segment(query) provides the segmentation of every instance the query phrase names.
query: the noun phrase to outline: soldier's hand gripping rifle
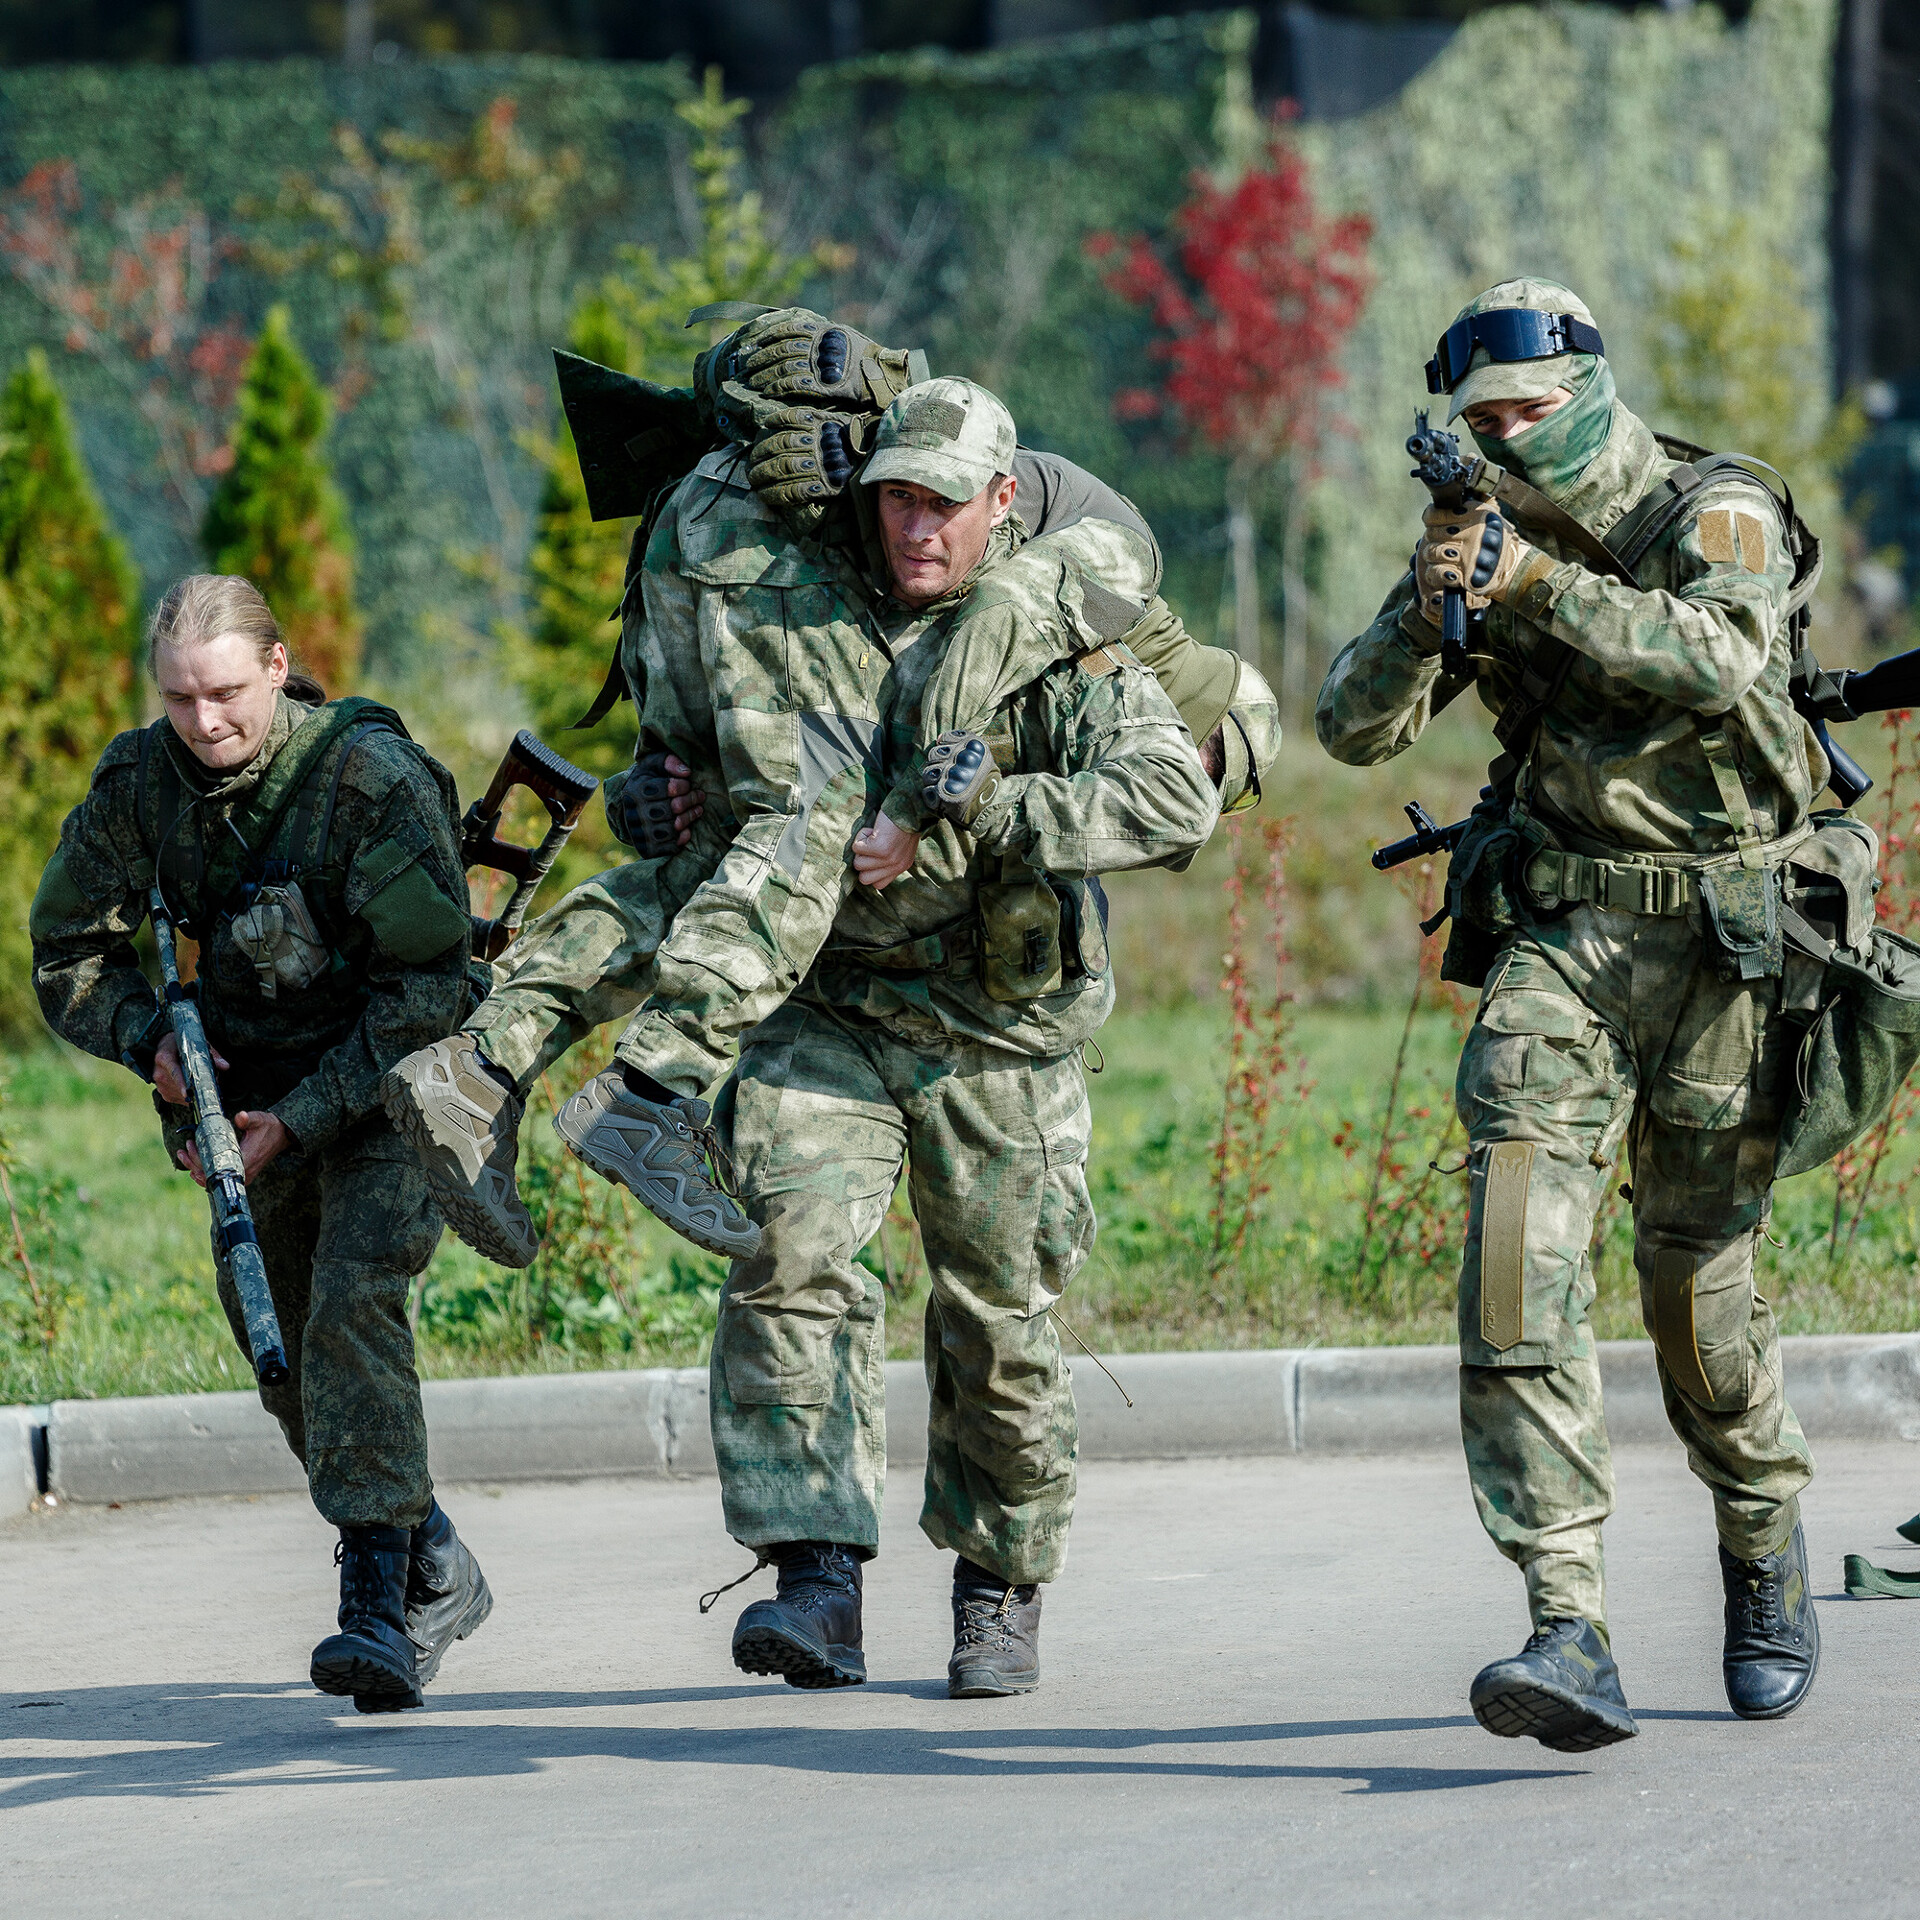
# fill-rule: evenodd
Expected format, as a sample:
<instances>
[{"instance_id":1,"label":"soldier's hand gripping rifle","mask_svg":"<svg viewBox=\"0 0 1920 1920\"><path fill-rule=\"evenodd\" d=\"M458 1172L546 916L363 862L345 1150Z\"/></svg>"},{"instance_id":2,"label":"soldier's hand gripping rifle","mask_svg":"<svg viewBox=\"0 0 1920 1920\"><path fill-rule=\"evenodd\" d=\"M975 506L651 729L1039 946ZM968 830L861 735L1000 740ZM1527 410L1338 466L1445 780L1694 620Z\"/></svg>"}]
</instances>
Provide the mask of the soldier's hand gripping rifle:
<instances>
[{"instance_id":1,"label":"soldier's hand gripping rifle","mask_svg":"<svg viewBox=\"0 0 1920 1920\"><path fill-rule=\"evenodd\" d=\"M529 730L518 731L484 796L470 807L461 824L461 855L465 867L484 866L508 874L517 884L502 913L491 919L474 918L473 951L478 958L494 959L517 934L533 896L569 838L599 781L554 753ZM514 787L524 787L544 803L552 823L538 846L529 847L500 839L498 829L506 800Z\"/></svg>"},{"instance_id":2,"label":"soldier's hand gripping rifle","mask_svg":"<svg viewBox=\"0 0 1920 1920\"><path fill-rule=\"evenodd\" d=\"M156 937L167 1020L177 1044L193 1123L195 1145L212 1210L216 1253L237 1292L257 1379L262 1386L279 1385L289 1379L284 1344L247 1196L243 1158L236 1131L223 1108L211 1046L196 1002L180 982L172 921L158 885L149 890L149 913Z\"/></svg>"},{"instance_id":3,"label":"soldier's hand gripping rifle","mask_svg":"<svg viewBox=\"0 0 1920 1920\"><path fill-rule=\"evenodd\" d=\"M1429 425L1429 414L1424 410L1417 412L1415 430L1405 447L1415 462L1411 476L1426 486L1435 505L1457 509L1490 496L1492 489L1480 483L1487 464L1477 457L1470 461L1462 457L1457 437ZM1465 587L1448 587L1443 594L1441 629L1441 662L1443 672L1451 679L1465 679L1472 675L1469 629L1473 631L1477 645L1484 628L1484 612L1467 613Z\"/></svg>"}]
</instances>

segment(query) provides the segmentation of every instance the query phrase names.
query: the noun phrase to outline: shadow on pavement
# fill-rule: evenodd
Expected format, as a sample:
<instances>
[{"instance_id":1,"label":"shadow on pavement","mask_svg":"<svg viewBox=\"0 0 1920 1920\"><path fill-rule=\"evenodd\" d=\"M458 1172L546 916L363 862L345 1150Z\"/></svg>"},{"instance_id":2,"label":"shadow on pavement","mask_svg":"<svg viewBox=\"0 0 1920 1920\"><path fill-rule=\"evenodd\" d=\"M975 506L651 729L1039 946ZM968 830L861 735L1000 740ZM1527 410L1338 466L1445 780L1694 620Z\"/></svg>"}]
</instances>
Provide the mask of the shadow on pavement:
<instances>
[{"instance_id":1,"label":"shadow on pavement","mask_svg":"<svg viewBox=\"0 0 1920 1920\"><path fill-rule=\"evenodd\" d=\"M40 1694L0 1694L0 1810L96 1796L187 1797L264 1787L491 1778L539 1771L559 1762L595 1759L702 1767L759 1766L830 1775L979 1779L1120 1776L1356 1781L1355 1793L1418 1793L1560 1777L1581 1769L1537 1767L1456 1767L1374 1763L1310 1765L1247 1759L1157 1757L1158 1748L1222 1749L1330 1737L1451 1732L1474 1725L1469 1717L1338 1720L1177 1728L982 1726L978 1709L957 1706L952 1728L527 1724L514 1716L588 1710L606 1712L785 1697L783 1689L745 1686L608 1692L436 1693L425 1712L363 1718L300 1686L68 1688ZM921 1697L945 1690L932 1683L890 1682L864 1690ZM17 1742L46 1743L51 1750L36 1757L5 1749ZM493 1715L477 1725L451 1716Z\"/></svg>"}]
</instances>

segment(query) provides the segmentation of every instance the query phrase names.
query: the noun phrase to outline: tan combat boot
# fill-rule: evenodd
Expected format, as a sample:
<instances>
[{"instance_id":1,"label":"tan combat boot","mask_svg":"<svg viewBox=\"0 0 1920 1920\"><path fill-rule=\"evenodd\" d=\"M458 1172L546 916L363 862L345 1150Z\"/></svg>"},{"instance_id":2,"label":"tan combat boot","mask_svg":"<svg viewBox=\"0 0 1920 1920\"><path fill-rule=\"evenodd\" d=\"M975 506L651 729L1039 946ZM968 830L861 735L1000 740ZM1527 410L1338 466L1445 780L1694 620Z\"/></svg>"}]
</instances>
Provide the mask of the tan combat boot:
<instances>
[{"instance_id":1,"label":"tan combat boot","mask_svg":"<svg viewBox=\"0 0 1920 1920\"><path fill-rule=\"evenodd\" d=\"M509 1268L525 1268L537 1257L541 1241L516 1187L517 1131L525 1104L503 1075L486 1062L471 1034L457 1033L401 1060L381 1081L381 1098L395 1130L416 1151L436 1203L455 1233L484 1258Z\"/></svg>"},{"instance_id":2,"label":"tan combat boot","mask_svg":"<svg viewBox=\"0 0 1920 1920\"><path fill-rule=\"evenodd\" d=\"M569 1150L603 1178L627 1188L664 1223L702 1249L730 1258L758 1251L762 1233L714 1178L713 1157L717 1151L705 1102L685 1097L662 1103L640 1097L627 1087L622 1070L616 1065L592 1079L555 1115L554 1126Z\"/></svg>"}]
</instances>

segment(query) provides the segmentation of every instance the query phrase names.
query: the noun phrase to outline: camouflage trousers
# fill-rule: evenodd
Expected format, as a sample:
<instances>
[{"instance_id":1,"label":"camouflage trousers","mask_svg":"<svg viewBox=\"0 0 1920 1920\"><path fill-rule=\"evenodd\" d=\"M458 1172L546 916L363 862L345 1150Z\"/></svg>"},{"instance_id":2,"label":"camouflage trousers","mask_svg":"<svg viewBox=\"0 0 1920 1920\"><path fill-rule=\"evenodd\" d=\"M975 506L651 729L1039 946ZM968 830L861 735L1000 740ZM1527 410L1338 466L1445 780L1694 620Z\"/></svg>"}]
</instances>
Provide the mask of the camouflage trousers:
<instances>
[{"instance_id":1,"label":"camouflage trousers","mask_svg":"<svg viewBox=\"0 0 1920 1920\"><path fill-rule=\"evenodd\" d=\"M699 876L680 858L618 865L570 892L522 933L496 968L493 991L466 1023L490 1061L512 1074L523 1089L599 1025L635 1014L654 986L654 960L673 918L698 885Z\"/></svg>"},{"instance_id":2,"label":"camouflage trousers","mask_svg":"<svg viewBox=\"0 0 1920 1920\"><path fill-rule=\"evenodd\" d=\"M1051 1581L1063 1566L1075 1488L1077 1425L1072 1390L1049 1309L1085 1261L1096 1228L1085 1172L1091 1115L1078 1057L1038 1059L933 1032L909 1043L870 1021L792 1002L754 1031L721 1098L719 1118L747 1209L765 1231L760 1252L735 1263L722 1296L711 1364L712 1426L728 1530L747 1547L823 1538L869 1553L877 1549L885 1463L883 1286L854 1256L877 1234L905 1162L932 1283L924 1330L930 1418L921 1529L936 1545L966 1556L1011 1582Z\"/></svg>"},{"instance_id":3,"label":"camouflage trousers","mask_svg":"<svg viewBox=\"0 0 1920 1920\"><path fill-rule=\"evenodd\" d=\"M311 1498L331 1524L417 1525L432 1506L426 1431L407 1309L409 1286L432 1256L442 1225L414 1155L380 1117L361 1123L315 1156L292 1150L270 1165L249 1190L270 1287L285 1339L290 1379L259 1394L307 1472ZM223 1269L218 1293L243 1354L249 1351L237 1294Z\"/></svg>"},{"instance_id":4,"label":"camouflage trousers","mask_svg":"<svg viewBox=\"0 0 1920 1920\"><path fill-rule=\"evenodd\" d=\"M1495 963L1459 1067L1456 1101L1471 1144L1471 1206L1459 1297L1463 1436L1479 1516L1497 1547L1524 1569L1534 1623L1559 1616L1605 1621L1601 1525L1613 1509L1613 1481L1589 1311L1596 1292L1589 1251L1596 1213L1623 1143L1630 1158L1636 1269L1666 1410L1694 1472L1712 1492L1719 1538L1733 1555L1753 1559L1778 1548L1791 1533L1813 1462L1786 1398L1775 1315L1753 1286L1756 1240L1768 1221L1780 1092L1792 1073L1793 1025L1779 1018L1783 982L1732 983L1714 974L1689 920L1582 907L1513 939Z\"/></svg>"}]
</instances>

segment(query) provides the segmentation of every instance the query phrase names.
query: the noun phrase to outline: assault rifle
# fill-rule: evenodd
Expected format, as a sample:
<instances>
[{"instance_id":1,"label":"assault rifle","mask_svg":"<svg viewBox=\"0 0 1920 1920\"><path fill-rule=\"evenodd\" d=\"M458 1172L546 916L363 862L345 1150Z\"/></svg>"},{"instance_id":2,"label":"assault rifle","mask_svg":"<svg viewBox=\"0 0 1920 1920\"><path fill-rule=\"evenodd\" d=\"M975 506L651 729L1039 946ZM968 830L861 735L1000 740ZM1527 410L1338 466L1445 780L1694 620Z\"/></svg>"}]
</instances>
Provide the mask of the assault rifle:
<instances>
[{"instance_id":1,"label":"assault rifle","mask_svg":"<svg viewBox=\"0 0 1920 1920\"><path fill-rule=\"evenodd\" d=\"M587 803L599 787L598 779L564 760L528 730L521 729L512 741L485 795L470 807L461 826L461 855L465 867L486 866L515 878L516 886L503 911L493 919L475 917L473 939L474 956L490 960L498 956L517 934L532 898L573 831ZM537 846L529 847L500 839L498 829L506 800L515 786L530 790L548 809L550 828Z\"/></svg>"},{"instance_id":2,"label":"assault rifle","mask_svg":"<svg viewBox=\"0 0 1920 1920\"><path fill-rule=\"evenodd\" d=\"M213 1216L215 1250L238 1295L257 1379L262 1386L280 1385L290 1378L283 1340L247 1196L243 1160L236 1130L223 1109L212 1051L197 1004L179 980L173 924L159 886L150 889L149 913L156 937L168 1023L176 1041L187 1086L196 1147Z\"/></svg>"},{"instance_id":3,"label":"assault rifle","mask_svg":"<svg viewBox=\"0 0 1920 1920\"><path fill-rule=\"evenodd\" d=\"M1473 484L1485 467L1485 461L1463 459L1457 437L1429 425L1428 411L1417 412L1415 430L1405 447L1415 462L1411 475L1426 486L1435 504L1456 509L1488 496L1488 489ZM1471 672L1470 627L1477 640L1484 631L1484 611L1468 617L1463 587L1444 589L1441 626L1443 671L1451 678L1464 680Z\"/></svg>"}]
</instances>

